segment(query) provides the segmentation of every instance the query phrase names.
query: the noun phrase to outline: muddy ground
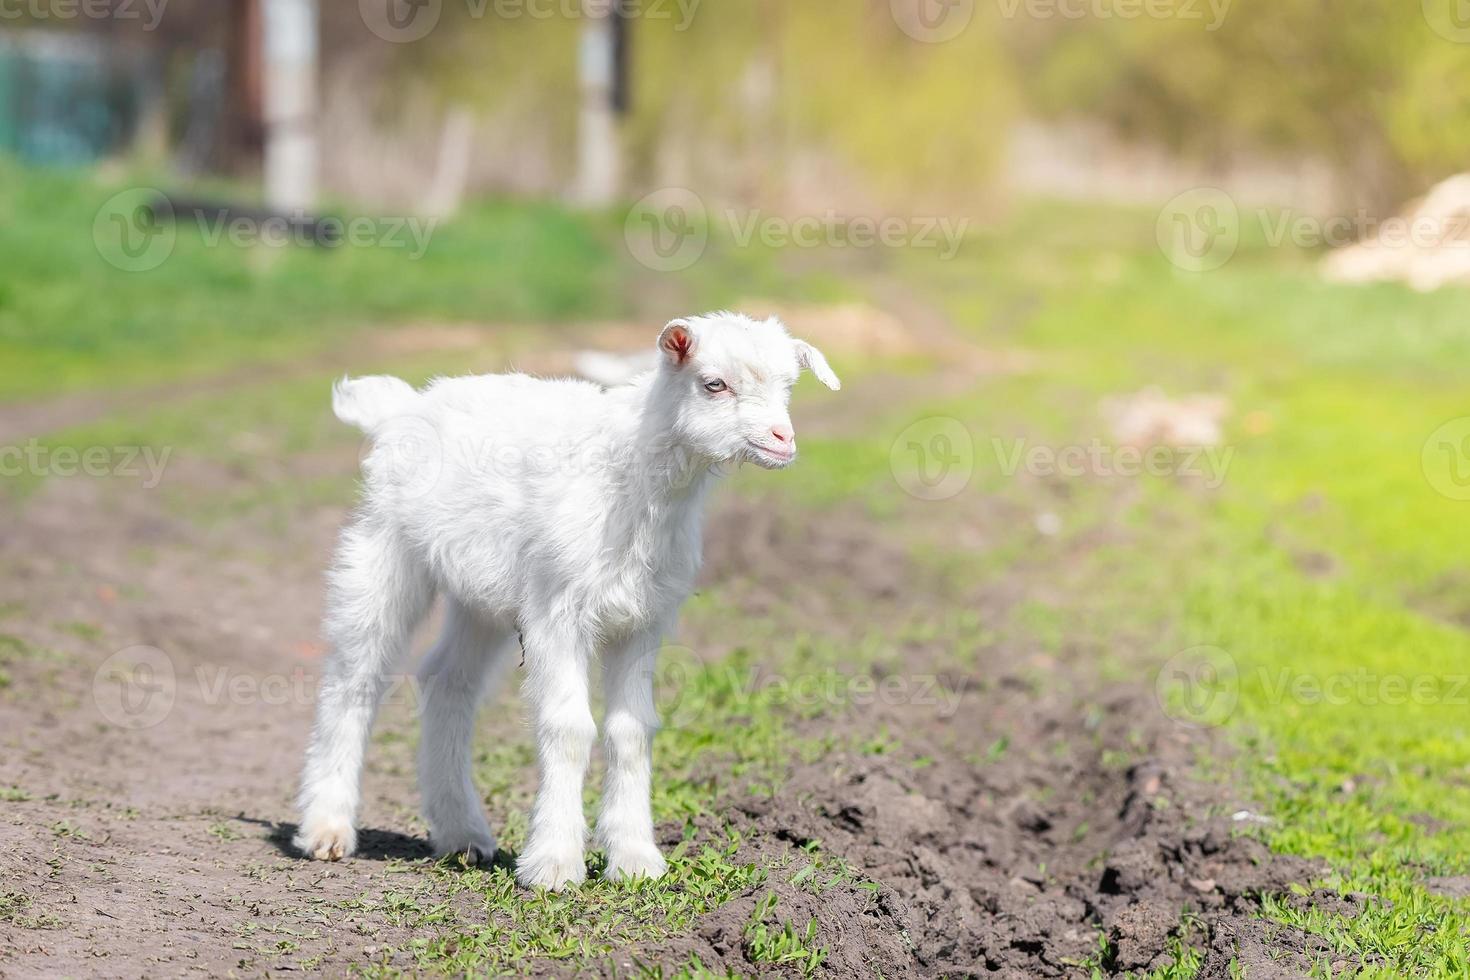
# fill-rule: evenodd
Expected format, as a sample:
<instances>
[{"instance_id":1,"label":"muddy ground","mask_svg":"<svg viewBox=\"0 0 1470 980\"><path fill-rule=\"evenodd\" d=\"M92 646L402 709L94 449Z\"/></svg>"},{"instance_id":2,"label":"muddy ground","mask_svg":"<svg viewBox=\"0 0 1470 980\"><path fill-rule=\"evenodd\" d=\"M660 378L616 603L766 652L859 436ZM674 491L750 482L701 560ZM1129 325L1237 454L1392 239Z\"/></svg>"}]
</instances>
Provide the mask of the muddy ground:
<instances>
[{"instance_id":1,"label":"muddy ground","mask_svg":"<svg viewBox=\"0 0 1470 980\"><path fill-rule=\"evenodd\" d=\"M335 974L378 960L411 971L415 964L394 951L414 932L380 909L403 863L429 860L416 804L408 711L390 705L368 769L361 855L339 865L310 864L291 855L292 795L311 712L322 569L347 500L296 506L286 524L248 512L205 524L180 512L180 501L228 495L246 482L351 473L356 457L349 449L285 460L267 473L182 456L171 463L166 494L115 481L55 479L10 509L0 527L0 632L11 649L0 700L0 974L126 977L319 971ZM645 964L682 965L694 954L709 968L753 972L742 930L765 892L776 890L784 917L816 920L824 977L922 975L1048 977L1147 971L1172 961L1181 939L1203 953L1201 977L1229 977L1236 959L1255 977L1301 976L1326 950L1259 918L1259 896L1311 881L1315 868L1271 854L1243 833L1252 806L1224 783L1191 778L1198 754L1226 752L1214 733L1179 726L1160 711L1146 664L1128 684L1097 680L1089 637L1060 657L1002 642L967 658L937 642L917 640L871 671L935 678L960 698L952 711L924 699L834 711L799 722L800 731L850 745L889 732L905 747L901 755L838 748L796 766L780 793L713 800L712 811L744 834L738 859L777 863L819 848L865 878L820 891L786 883L764 884L700 919L688 933L583 964L616 975ZM704 590L720 590L738 610L837 636L960 607L999 622L1030 595L1055 588L1063 570L1031 565L994 581L952 583L913 562L902 539L855 509L803 514L782 503L775 479L768 499L721 497L712 516ZM160 675L162 701L120 705L103 666L110 655L141 643L166 652L173 683ZM526 739L513 697L487 717L481 739ZM717 657L732 636L686 636L688 645ZM472 894L446 898L466 922L484 914ZM967 522L1015 520L979 499ZM566 962L541 961L532 972L565 974ZM717 819L704 817L696 837L718 837ZM672 823L660 829L669 846L686 833ZM506 777L530 792L530 770ZM506 820L493 798L492 821Z\"/></svg>"}]
</instances>

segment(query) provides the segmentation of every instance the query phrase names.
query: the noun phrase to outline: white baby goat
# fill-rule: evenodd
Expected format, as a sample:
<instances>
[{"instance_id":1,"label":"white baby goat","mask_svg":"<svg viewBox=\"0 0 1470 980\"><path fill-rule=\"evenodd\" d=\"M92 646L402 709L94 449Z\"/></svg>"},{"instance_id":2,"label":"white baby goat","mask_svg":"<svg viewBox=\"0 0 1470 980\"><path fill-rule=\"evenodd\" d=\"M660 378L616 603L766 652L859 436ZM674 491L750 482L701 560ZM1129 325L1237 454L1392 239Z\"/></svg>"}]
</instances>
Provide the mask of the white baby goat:
<instances>
[{"instance_id":1,"label":"white baby goat","mask_svg":"<svg viewBox=\"0 0 1470 980\"><path fill-rule=\"evenodd\" d=\"M601 659L606 690L605 741L607 776L596 832L612 878L661 875L667 866L656 845L650 807L651 738L658 725L653 693L653 660L694 582L701 555L702 504L722 465L746 459L770 470L788 466L797 454L787 401L803 366L834 391L840 384L818 349L788 335L781 322L725 313L672 321L659 336L660 366L626 387L606 389L581 381L548 381L517 374L440 379L419 392L394 377L346 380L334 390L334 413L373 436L360 512L342 534L329 585L325 633L331 645L299 799L303 814L294 843L310 857L336 861L354 852L361 766L377 706L410 634L438 593L448 600L445 629L419 673L423 728L418 778L435 851L487 862L498 849L471 778L471 741L477 705L498 677L516 663L519 634L524 650L528 699L539 757L540 784L517 874L522 884L557 889L585 879L582 784L596 730L589 705L589 665Z\"/></svg>"}]
</instances>

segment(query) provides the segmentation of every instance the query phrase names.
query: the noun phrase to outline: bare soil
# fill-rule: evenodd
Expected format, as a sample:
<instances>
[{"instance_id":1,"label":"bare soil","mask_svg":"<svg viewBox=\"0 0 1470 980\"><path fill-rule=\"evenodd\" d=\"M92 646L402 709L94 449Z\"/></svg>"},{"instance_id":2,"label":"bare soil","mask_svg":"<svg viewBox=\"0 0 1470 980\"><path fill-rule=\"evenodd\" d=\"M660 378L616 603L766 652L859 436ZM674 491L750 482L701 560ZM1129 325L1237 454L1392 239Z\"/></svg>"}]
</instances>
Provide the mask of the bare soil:
<instances>
[{"instance_id":1,"label":"bare soil","mask_svg":"<svg viewBox=\"0 0 1470 980\"><path fill-rule=\"evenodd\" d=\"M953 651L909 647L903 663L875 663L874 673L933 670L942 688L962 694L953 714L921 698L883 702L819 722L824 729L901 732L903 756L839 753L796 768L783 794L728 801L723 819L754 831L749 850L767 861L795 855L813 843L845 859L880 884L870 902L778 886L781 903L817 920L834 953L824 966L834 976L908 975L1049 977L1145 972L1171 963L1176 937L1203 951L1200 977L1229 978L1233 961L1252 977L1301 977L1332 951L1324 942L1260 919L1260 900L1316 878L1321 870L1300 859L1279 856L1242 831L1259 816L1225 784L1192 776L1201 755L1228 752L1214 732L1181 726L1162 712L1150 684L1101 685L1088 675L1089 657L1061 661L1006 644L987 653L976 666L961 666ZM986 583L955 596L880 540L858 543L863 525L844 515L800 523L772 508L729 506L713 522L722 534L713 551L744 582L762 582L784 566L798 582L831 581L840 568L860 607L880 617L918 601L959 601L999 622L1050 570L1032 566L1008 582ZM754 908L754 897L727 905L688 936L659 951L659 959L682 960L692 953L706 963L744 971L740 933ZM1326 894L1287 898L1321 905Z\"/></svg>"},{"instance_id":2,"label":"bare soil","mask_svg":"<svg viewBox=\"0 0 1470 980\"><path fill-rule=\"evenodd\" d=\"M412 931L373 910L394 884L396 861L429 859L417 808L405 705L388 707L366 782L361 854L339 865L308 863L291 854L292 795L311 712L321 571L344 509L302 503L285 528L246 514L209 526L171 512L172 501L221 493L251 476L184 458L169 472L168 494L82 480L51 480L0 526L0 667L0 975L142 977L311 970L340 974L410 940ZM742 930L768 888L778 892L783 917L816 921L825 977L922 975L1056 977L1146 970L1166 963L1178 935L1205 952L1201 976L1227 978L1234 958L1260 977L1301 975L1325 950L1258 918L1259 897L1314 878L1313 867L1268 853L1230 815L1251 807L1224 784L1191 777L1198 754L1224 752L1211 733L1180 728L1158 710L1147 670L1131 685L1102 685L1084 653L1063 660L1002 643L975 655L916 640L871 670L928 676L960 698L952 712L923 699L840 710L800 723L802 733L850 745L891 733L901 754L839 749L795 767L780 794L715 800L697 835L718 836L718 817L743 831L741 860L799 859L813 848L846 862L875 886L847 883L822 892L777 881L708 913L687 935L610 955L595 968L616 975L641 964L683 965L694 954L708 967L755 973ZM751 616L784 616L840 638L956 606L1002 621L1020 601L1049 589L1052 569L1032 567L1002 581L955 585L911 560L901 539L854 509L815 514L725 495L711 519L706 583ZM138 643L164 651L172 669L171 708L151 727L126 728L105 716L106 658ZM349 452L288 463L277 478L290 481L293 467L348 474L356 463ZM517 713L502 710L485 723L497 738L524 738ZM967 520L979 527L1016 518L981 501ZM702 652L729 649L739 637L707 635L686 640ZM465 922L484 914L470 895L448 899ZM665 844L679 841L685 828L666 825ZM566 965L547 961L536 970L559 975Z\"/></svg>"}]
</instances>

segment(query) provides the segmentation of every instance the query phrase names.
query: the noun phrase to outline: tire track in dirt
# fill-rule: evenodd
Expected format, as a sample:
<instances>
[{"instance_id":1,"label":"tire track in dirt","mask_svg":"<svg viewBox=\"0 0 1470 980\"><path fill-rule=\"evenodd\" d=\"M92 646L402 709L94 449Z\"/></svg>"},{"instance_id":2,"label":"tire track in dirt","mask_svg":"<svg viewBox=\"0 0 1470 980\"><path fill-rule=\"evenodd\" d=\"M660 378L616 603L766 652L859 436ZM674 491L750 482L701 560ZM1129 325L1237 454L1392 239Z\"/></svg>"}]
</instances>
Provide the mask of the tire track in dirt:
<instances>
[{"instance_id":1,"label":"tire track in dirt","mask_svg":"<svg viewBox=\"0 0 1470 980\"><path fill-rule=\"evenodd\" d=\"M832 754L794 769L783 793L728 801L721 817L752 835L744 860L799 862L810 844L855 866L879 885L871 901L854 908L840 895L830 902L787 883L774 887L783 907L819 923L818 937L832 952L828 970L833 976L927 975L1029 978L1146 972L1172 963L1182 941L1201 953L1200 977L1227 979L1236 963L1255 977L1296 977L1338 957L1324 940L1260 919L1262 895L1282 896L1297 908L1329 902L1360 910L1363 897L1288 893L1322 874L1322 867L1274 853L1244 831L1251 803L1227 784L1195 778L1197 759L1231 752L1220 732L1181 725L1168 717L1153 692L1152 671L1139 663L1142 684L1104 683L1093 672L1096 638L1075 639L1071 656L1055 657L1006 639L970 657L938 640L911 644L872 665L875 676L931 677L958 696L955 710L925 698L884 699L804 726L806 736L865 741L884 731L894 732L903 752ZM844 617L859 607L870 621L962 607L997 625L1056 576L1056 568L1022 563L1001 580L962 588L905 560L904 551L846 515L797 519L773 506L727 508L714 528L714 565L751 588L784 570L803 583L846 582L845 608L817 605L802 614ZM740 934L760 895L734 901L652 957L665 963L697 956L706 966L748 971ZM1017 516L990 507L977 521L1006 524Z\"/></svg>"}]
</instances>

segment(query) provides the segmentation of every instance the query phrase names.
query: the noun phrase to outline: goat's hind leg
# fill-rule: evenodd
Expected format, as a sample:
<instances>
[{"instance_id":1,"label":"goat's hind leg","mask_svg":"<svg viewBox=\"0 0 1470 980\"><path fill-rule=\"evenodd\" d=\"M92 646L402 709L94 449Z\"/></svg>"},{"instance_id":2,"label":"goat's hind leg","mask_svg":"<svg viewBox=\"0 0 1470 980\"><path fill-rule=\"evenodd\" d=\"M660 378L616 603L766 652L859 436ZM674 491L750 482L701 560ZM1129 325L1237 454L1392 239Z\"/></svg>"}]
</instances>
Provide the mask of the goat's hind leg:
<instances>
[{"instance_id":1,"label":"goat's hind leg","mask_svg":"<svg viewBox=\"0 0 1470 980\"><path fill-rule=\"evenodd\" d=\"M334 566L329 575L328 608L324 631L332 647L318 691L317 715L307 755L299 801L302 819L293 842L308 857L334 861L350 855L356 848L355 822L360 801L360 779L364 756L376 713L391 673L400 659L411 633L428 608L433 592L427 576L406 552L396 534L375 522L365 521L344 530Z\"/></svg>"},{"instance_id":2,"label":"goat's hind leg","mask_svg":"<svg viewBox=\"0 0 1470 980\"><path fill-rule=\"evenodd\" d=\"M516 641L513 629L489 624L451 600L442 635L419 671L422 729L419 756L419 781L424 810L436 855L464 854L471 863L490 862L498 847L472 779L472 744L477 710L482 699L493 690L512 663Z\"/></svg>"}]
</instances>

